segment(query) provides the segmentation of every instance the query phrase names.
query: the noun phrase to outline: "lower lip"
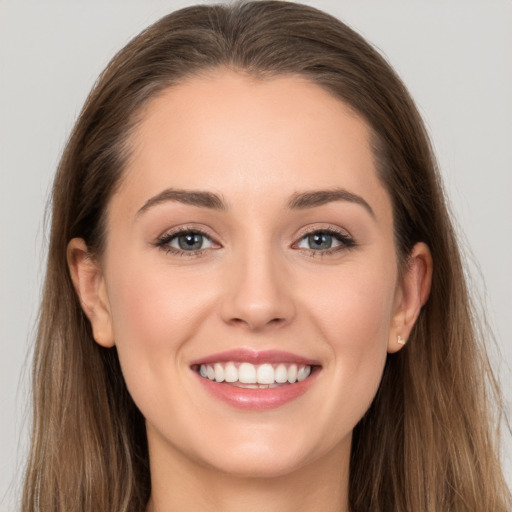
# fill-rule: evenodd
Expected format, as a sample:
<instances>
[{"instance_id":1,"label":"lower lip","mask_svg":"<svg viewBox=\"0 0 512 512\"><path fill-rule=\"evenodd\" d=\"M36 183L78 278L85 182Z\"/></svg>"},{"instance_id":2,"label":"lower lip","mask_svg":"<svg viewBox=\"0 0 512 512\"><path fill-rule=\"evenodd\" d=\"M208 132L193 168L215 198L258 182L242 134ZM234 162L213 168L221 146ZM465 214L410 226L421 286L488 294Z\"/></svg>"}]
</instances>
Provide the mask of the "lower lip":
<instances>
[{"instance_id":1,"label":"lower lip","mask_svg":"<svg viewBox=\"0 0 512 512\"><path fill-rule=\"evenodd\" d=\"M318 371L313 371L309 377L302 381L273 388L255 389L238 387L224 383L219 383L203 377L196 373L197 377L206 390L216 398L230 405L239 409L250 410L266 410L280 407L300 397L306 392L316 379Z\"/></svg>"}]
</instances>

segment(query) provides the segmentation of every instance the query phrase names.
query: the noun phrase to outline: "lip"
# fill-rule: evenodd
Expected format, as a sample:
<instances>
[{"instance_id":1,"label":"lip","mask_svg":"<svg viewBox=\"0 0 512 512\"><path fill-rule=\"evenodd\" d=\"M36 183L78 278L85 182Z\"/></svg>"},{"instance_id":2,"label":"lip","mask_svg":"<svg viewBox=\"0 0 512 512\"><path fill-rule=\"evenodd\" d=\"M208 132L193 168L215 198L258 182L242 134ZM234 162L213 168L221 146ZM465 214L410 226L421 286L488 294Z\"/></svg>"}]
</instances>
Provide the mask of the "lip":
<instances>
[{"instance_id":1,"label":"lip","mask_svg":"<svg viewBox=\"0 0 512 512\"><path fill-rule=\"evenodd\" d=\"M304 395L317 379L320 368L319 362L288 352L274 350L258 351L242 348L210 355L192 362L190 366L197 379L209 395L235 408L250 411L262 411L281 407ZM286 384L273 388L255 389L238 387L225 383L219 383L200 376L196 369L198 365L229 361L236 362L248 362L253 364L274 363L287 363L312 366L313 370L310 376L304 380L293 384Z\"/></svg>"},{"instance_id":2,"label":"lip","mask_svg":"<svg viewBox=\"0 0 512 512\"><path fill-rule=\"evenodd\" d=\"M218 362L248 362L252 364L275 363L285 363L306 365L313 366L320 366L319 361L306 358L290 352L275 350L258 351L245 348L240 348L210 355L192 362L191 366L206 364L210 364Z\"/></svg>"}]
</instances>

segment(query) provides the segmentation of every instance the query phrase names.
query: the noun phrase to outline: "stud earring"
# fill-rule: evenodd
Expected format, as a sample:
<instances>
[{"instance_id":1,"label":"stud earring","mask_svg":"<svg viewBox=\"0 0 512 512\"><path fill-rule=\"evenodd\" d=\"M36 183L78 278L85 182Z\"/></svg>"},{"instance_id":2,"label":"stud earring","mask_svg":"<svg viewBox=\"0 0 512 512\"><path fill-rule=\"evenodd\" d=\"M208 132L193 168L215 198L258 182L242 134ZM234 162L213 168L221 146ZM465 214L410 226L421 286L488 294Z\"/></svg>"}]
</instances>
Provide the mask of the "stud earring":
<instances>
[{"instance_id":1,"label":"stud earring","mask_svg":"<svg viewBox=\"0 0 512 512\"><path fill-rule=\"evenodd\" d=\"M398 335L398 338L397 343L401 345L405 345L405 341L402 339L400 335Z\"/></svg>"}]
</instances>

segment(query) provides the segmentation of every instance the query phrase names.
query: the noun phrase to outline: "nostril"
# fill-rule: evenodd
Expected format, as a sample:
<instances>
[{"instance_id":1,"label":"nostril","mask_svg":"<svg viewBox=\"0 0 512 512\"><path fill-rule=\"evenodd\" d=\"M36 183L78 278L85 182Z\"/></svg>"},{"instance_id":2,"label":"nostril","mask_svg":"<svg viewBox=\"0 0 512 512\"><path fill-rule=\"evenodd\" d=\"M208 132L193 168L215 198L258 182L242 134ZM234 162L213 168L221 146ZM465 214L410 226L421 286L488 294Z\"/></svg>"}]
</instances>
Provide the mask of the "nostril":
<instances>
[{"instance_id":1,"label":"nostril","mask_svg":"<svg viewBox=\"0 0 512 512\"><path fill-rule=\"evenodd\" d=\"M282 324L286 323L286 319L281 317L276 317L269 320L260 319L254 318L249 318L245 319L236 317L228 321L233 325L246 325L249 329L254 330L261 329L268 326L278 326Z\"/></svg>"},{"instance_id":2,"label":"nostril","mask_svg":"<svg viewBox=\"0 0 512 512\"><path fill-rule=\"evenodd\" d=\"M273 281L273 287L266 286L261 280L247 278L235 286L233 290L229 289L222 300L219 311L223 321L233 326L244 326L251 330L259 330L265 328L282 326L292 320L295 314L295 309L291 293L285 293L284 287L278 287L277 282Z\"/></svg>"}]
</instances>

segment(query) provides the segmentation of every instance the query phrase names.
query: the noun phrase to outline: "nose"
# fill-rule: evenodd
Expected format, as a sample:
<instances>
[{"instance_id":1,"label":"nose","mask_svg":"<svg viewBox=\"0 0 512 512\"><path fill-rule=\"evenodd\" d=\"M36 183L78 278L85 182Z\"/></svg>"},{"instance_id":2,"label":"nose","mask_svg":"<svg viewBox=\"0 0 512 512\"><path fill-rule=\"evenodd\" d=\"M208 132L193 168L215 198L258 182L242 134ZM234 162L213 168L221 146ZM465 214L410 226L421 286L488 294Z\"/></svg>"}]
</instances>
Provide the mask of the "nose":
<instances>
[{"instance_id":1,"label":"nose","mask_svg":"<svg viewBox=\"0 0 512 512\"><path fill-rule=\"evenodd\" d=\"M243 255L239 255L229 268L223 301L221 305L221 314L223 321L232 325L241 325L252 331L258 331L268 328L282 326L291 322L296 313L290 280L287 275L286 262L280 261L270 250L253 252L248 251Z\"/></svg>"}]
</instances>

